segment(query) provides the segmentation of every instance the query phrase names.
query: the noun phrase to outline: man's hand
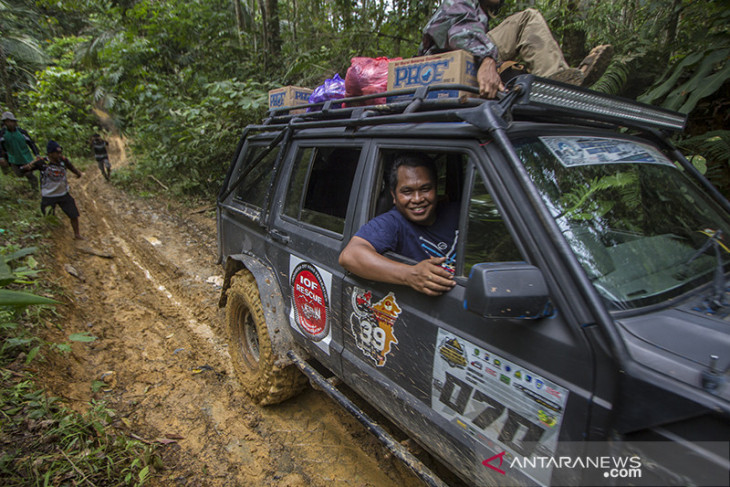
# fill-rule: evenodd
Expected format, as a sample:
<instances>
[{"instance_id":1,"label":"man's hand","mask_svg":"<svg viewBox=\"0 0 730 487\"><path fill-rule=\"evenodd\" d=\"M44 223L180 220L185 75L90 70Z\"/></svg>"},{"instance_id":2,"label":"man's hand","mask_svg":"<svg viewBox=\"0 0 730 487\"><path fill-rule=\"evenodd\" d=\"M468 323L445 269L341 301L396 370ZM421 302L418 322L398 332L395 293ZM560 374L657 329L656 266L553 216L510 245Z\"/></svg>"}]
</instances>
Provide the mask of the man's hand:
<instances>
[{"instance_id":1,"label":"man's hand","mask_svg":"<svg viewBox=\"0 0 730 487\"><path fill-rule=\"evenodd\" d=\"M378 253L369 242L355 235L339 255L339 262L346 270L365 279L394 284L407 285L416 290L431 296L438 296L452 289L455 284L452 273L440 266L447 259L444 257L427 259L413 265L395 261Z\"/></svg>"},{"instance_id":2,"label":"man's hand","mask_svg":"<svg viewBox=\"0 0 730 487\"><path fill-rule=\"evenodd\" d=\"M440 266L447 259L444 257L431 257L411 267L411 271L406 277L407 284L414 289L425 294L432 296L437 296L449 291L454 287L455 283L452 273Z\"/></svg>"},{"instance_id":3,"label":"man's hand","mask_svg":"<svg viewBox=\"0 0 730 487\"><path fill-rule=\"evenodd\" d=\"M0 167L5 167L5 168L9 167L9 164L5 158L0 158Z\"/></svg>"},{"instance_id":4,"label":"man's hand","mask_svg":"<svg viewBox=\"0 0 730 487\"><path fill-rule=\"evenodd\" d=\"M496 62L493 58L487 57L482 62L477 73L477 79L480 91L480 97L490 99L496 98L498 92L504 90L504 85L497 71Z\"/></svg>"}]
</instances>

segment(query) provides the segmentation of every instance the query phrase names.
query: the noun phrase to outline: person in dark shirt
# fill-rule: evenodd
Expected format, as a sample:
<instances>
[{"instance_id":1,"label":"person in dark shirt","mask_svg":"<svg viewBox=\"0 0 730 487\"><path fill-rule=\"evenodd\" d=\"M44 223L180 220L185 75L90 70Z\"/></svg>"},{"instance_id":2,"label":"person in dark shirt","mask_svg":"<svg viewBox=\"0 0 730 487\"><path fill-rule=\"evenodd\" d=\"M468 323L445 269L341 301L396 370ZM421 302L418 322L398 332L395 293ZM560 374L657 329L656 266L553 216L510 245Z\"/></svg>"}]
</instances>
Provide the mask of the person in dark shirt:
<instances>
[{"instance_id":1,"label":"person in dark shirt","mask_svg":"<svg viewBox=\"0 0 730 487\"><path fill-rule=\"evenodd\" d=\"M100 171L105 178L109 181L111 169L109 158L107 150L108 142L102 138L98 133L92 135L90 142L94 155L96 161Z\"/></svg>"},{"instance_id":2,"label":"person in dark shirt","mask_svg":"<svg viewBox=\"0 0 730 487\"><path fill-rule=\"evenodd\" d=\"M407 285L420 292L434 296L447 292L456 284L453 278L458 236L459 205L455 203L438 205L436 171L434 162L418 153L408 153L397 156L392 167L389 179L394 208L366 223L351 239L339 256L339 263L347 270L363 278L389 283ZM399 262L382 255L389 250L415 261L414 265Z\"/></svg>"},{"instance_id":3,"label":"person in dark shirt","mask_svg":"<svg viewBox=\"0 0 730 487\"><path fill-rule=\"evenodd\" d=\"M76 239L83 239L79 231L79 212L74 199L70 194L67 178L67 170L72 172L80 179L81 174L70 161L69 159L62 155L62 147L57 142L50 140L47 145L47 157L39 158L32 162L21 167L21 171L28 172L38 170L41 175L41 211L45 216L47 208L54 209L57 204L69 218Z\"/></svg>"}]
</instances>

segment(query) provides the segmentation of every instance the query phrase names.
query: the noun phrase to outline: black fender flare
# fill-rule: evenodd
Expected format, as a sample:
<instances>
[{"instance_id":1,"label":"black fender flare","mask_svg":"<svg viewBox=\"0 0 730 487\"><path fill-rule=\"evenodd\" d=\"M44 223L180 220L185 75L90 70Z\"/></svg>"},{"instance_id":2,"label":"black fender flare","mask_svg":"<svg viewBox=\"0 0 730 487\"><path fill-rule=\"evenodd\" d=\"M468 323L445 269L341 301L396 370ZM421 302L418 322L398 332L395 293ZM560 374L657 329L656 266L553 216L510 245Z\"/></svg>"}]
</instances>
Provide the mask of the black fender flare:
<instances>
[{"instance_id":1,"label":"black fender flare","mask_svg":"<svg viewBox=\"0 0 730 487\"><path fill-rule=\"evenodd\" d=\"M309 355L295 341L286 311L283 294L273 269L258 258L248 254L233 254L228 256L225 265L225 274L221 297L219 301L219 307L225 307L227 302L227 290L229 289L232 276L242 270L246 270L252 274L256 282L267 327L277 367L284 367L294 363L287 355L288 351L293 350L298 354Z\"/></svg>"}]
</instances>

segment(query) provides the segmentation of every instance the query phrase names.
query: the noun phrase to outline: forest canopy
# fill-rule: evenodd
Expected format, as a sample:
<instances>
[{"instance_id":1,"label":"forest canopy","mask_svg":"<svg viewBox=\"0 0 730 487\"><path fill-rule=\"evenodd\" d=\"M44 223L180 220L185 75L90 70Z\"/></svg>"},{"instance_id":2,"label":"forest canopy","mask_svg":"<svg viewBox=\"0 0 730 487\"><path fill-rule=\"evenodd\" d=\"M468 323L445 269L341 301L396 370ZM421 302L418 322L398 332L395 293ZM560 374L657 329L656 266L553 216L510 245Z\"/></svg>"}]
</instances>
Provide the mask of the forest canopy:
<instances>
[{"instance_id":1,"label":"forest canopy","mask_svg":"<svg viewBox=\"0 0 730 487\"><path fill-rule=\"evenodd\" d=\"M152 174L175 194L213 199L245 125L260 120L267 106L267 90L286 85L315 87L338 72L343 78L353 56L412 57L417 51L422 29L439 2L429 0L0 0L0 74L2 110L11 110L38 140L59 139L70 154L86 155L88 138L94 131L121 132L130 140L135 163L127 178L144 182ZM542 11L571 65L577 65L594 45L611 43L615 50L613 62L593 89L688 113L688 130L675 141L724 192L730 193L730 131L726 130L730 111L730 7L727 0L531 0L506 0L495 21L530 6Z\"/></svg>"}]
</instances>

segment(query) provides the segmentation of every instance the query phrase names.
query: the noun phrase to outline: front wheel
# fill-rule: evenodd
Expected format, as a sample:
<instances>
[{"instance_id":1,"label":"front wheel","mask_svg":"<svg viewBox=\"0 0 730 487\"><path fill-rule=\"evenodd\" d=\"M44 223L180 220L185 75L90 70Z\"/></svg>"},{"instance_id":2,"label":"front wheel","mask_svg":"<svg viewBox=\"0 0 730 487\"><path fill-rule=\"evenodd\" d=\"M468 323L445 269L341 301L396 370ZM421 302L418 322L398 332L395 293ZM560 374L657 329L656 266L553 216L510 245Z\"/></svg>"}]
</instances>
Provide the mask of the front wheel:
<instances>
[{"instance_id":1,"label":"front wheel","mask_svg":"<svg viewBox=\"0 0 730 487\"><path fill-rule=\"evenodd\" d=\"M293 364L282 368L275 365L275 358L255 279L249 272L243 271L232 277L230 287L227 292L226 317L229 335L229 348L234 368L244 390L258 404L276 404L295 395L301 391L306 383L306 378Z\"/></svg>"}]
</instances>

